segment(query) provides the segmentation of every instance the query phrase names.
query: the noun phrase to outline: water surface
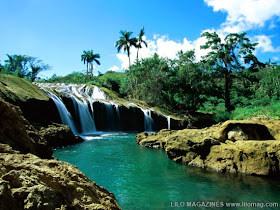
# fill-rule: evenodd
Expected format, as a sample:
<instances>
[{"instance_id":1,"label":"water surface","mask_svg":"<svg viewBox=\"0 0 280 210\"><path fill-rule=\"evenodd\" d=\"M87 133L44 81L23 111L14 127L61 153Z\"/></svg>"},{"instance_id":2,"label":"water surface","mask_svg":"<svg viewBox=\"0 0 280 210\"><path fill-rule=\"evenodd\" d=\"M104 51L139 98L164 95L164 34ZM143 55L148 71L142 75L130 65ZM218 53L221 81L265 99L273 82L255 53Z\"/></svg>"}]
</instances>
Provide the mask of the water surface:
<instances>
[{"instance_id":1,"label":"water surface","mask_svg":"<svg viewBox=\"0 0 280 210\"><path fill-rule=\"evenodd\" d=\"M60 149L54 150L54 156L60 160L68 162L75 165L92 180L115 194L119 204L122 209L174 209L175 202L192 202L196 201L203 202L211 201L230 202L276 202L280 203L280 181L273 181L259 177L249 176L244 175L238 176L231 174L221 174L192 167L188 167L174 162L167 158L163 150L146 148L138 145L135 141L135 134L128 134L114 133L112 134L104 134L98 137L92 137L90 141Z\"/></svg>"}]
</instances>

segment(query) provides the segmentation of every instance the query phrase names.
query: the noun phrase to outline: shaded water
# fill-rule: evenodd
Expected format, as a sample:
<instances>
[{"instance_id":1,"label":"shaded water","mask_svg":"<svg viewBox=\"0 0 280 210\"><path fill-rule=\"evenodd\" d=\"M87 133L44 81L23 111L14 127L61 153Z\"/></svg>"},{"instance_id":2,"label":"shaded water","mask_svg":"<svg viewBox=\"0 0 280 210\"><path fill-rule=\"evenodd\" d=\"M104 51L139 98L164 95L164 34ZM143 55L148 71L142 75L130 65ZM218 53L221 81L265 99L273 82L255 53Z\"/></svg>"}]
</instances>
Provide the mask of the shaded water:
<instances>
[{"instance_id":1,"label":"shaded water","mask_svg":"<svg viewBox=\"0 0 280 210\"><path fill-rule=\"evenodd\" d=\"M280 203L280 182L252 176L237 176L230 174L220 174L178 164L167 158L163 150L145 148L138 145L135 141L135 134L126 134L116 133L114 134L105 134L90 141L60 149L54 150L54 156L61 160L66 161L75 165L92 180L115 194L119 204L122 209L148 209L152 208L161 209L173 209L175 202L203 201L238 202L276 202Z\"/></svg>"}]
</instances>

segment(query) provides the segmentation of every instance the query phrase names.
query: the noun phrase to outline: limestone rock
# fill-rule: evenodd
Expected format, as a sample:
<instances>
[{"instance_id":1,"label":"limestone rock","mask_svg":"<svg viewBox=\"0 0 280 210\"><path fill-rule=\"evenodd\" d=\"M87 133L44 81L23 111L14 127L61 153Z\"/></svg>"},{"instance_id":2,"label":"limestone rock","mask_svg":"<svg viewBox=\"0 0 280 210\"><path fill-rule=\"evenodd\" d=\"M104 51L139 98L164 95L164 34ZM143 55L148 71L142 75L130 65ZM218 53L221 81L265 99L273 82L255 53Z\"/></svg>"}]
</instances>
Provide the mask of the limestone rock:
<instances>
[{"instance_id":1,"label":"limestone rock","mask_svg":"<svg viewBox=\"0 0 280 210\"><path fill-rule=\"evenodd\" d=\"M52 150L45 140L41 138L37 131L22 115L21 110L17 107L6 102L0 98L0 143L6 144L10 145L13 149L17 150L24 154L29 153L35 154L39 157L44 158L51 158L52 154Z\"/></svg>"},{"instance_id":2,"label":"limestone rock","mask_svg":"<svg viewBox=\"0 0 280 210\"><path fill-rule=\"evenodd\" d=\"M143 146L157 148L159 147L165 149L167 156L174 161L188 165L204 168L208 168L220 172L244 173L248 174L263 175L280 176L280 156L279 121L228 121L203 129L188 129L177 131L171 131L163 130L156 134L142 133L136 136L137 143Z\"/></svg>"},{"instance_id":3,"label":"limestone rock","mask_svg":"<svg viewBox=\"0 0 280 210\"><path fill-rule=\"evenodd\" d=\"M11 209L15 210L28 209L120 209L114 196L114 195L98 185L89 179L73 165L53 159L49 160L41 159L34 155L30 154L20 154L7 145L0 144L0 158L1 162L0 169L0 209L6 210Z\"/></svg>"},{"instance_id":4,"label":"limestone rock","mask_svg":"<svg viewBox=\"0 0 280 210\"><path fill-rule=\"evenodd\" d=\"M248 140L248 135L245 133L243 131L238 125L235 129L234 127L231 131L229 131L227 135L228 136L227 140L228 139L232 141L241 140Z\"/></svg>"},{"instance_id":5,"label":"limestone rock","mask_svg":"<svg viewBox=\"0 0 280 210\"><path fill-rule=\"evenodd\" d=\"M71 130L69 126L55 123L51 124L46 127L42 127L39 129L39 133L42 137L42 138L46 140L52 148L54 148L66 146L82 142L84 141L81 137L77 136L74 135Z\"/></svg>"}]
</instances>

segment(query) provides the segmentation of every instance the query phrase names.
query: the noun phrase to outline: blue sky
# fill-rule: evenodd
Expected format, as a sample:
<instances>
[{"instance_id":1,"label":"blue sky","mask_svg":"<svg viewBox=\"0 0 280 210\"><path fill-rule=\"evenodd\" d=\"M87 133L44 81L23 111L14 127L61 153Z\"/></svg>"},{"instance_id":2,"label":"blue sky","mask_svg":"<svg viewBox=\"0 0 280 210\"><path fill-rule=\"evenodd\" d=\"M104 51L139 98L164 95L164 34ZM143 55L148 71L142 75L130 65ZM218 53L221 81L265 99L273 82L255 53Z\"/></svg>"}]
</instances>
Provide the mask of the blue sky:
<instances>
[{"instance_id":1,"label":"blue sky","mask_svg":"<svg viewBox=\"0 0 280 210\"><path fill-rule=\"evenodd\" d=\"M3 65L7 54L23 54L37 57L45 63L52 66L52 70L40 73L44 77L49 77L54 74L65 75L75 71L84 71L85 67L80 58L83 50L92 50L100 55L101 66L96 66L95 73L99 71L104 73L109 69L121 71L128 66L128 60L126 54L118 53L114 45L119 38L119 30L126 30L133 31L133 35L137 36L141 28L145 27L145 36L150 48L140 50L140 56L144 58L156 53L163 57L175 58L177 50L185 50L195 49L198 58L205 53L198 48L205 40L199 37L204 30L215 30L222 36L232 32L246 32L252 41L258 41L259 45L256 52L257 56L261 61L266 62L270 58L274 61L280 60L280 0L156 0L131 1L127 0L79 0L0 0L0 18L1 22L0 43L0 60ZM133 61L137 56L134 49L131 56Z\"/></svg>"}]
</instances>

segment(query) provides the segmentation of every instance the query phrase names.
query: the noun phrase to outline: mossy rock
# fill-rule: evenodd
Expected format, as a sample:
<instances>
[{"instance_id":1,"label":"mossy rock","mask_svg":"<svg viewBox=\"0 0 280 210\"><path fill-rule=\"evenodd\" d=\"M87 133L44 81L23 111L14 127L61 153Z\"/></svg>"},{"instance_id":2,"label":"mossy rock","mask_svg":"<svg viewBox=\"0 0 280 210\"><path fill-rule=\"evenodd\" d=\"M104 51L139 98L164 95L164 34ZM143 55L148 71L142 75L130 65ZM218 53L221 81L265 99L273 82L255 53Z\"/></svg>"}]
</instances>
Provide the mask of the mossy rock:
<instances>
[{"instance_id":1,"label":"mossy rock","mask_svg":"<svg viewBox=\"0 0 280 210\"><path fill-rule=\"evenodd\" d=\"M56 107L53 101L49 98L47 94L37 86L28 81L28 80L13 76L12 75L0 74L0 97L6 101L14 105L19 106L23 113L23 116L34 125L35 124L47 124L51 121L61 123L60 117Z\"/></svg>"},{"instance_id":2,"label":"mossy rock","mask_svg":"<svg viewBox=\"0 0 280 210\"><path fill-rule=\"evenodd\" d=\"M0 97L6 100L11 101L17 102L18 101L22 101L24 102L30 99L45 100L49 100L49 98L44 91L43 91L38 87L25 79L24 79L10 75L2 74L0 74Z\"/></svg>"}]
</instances>

